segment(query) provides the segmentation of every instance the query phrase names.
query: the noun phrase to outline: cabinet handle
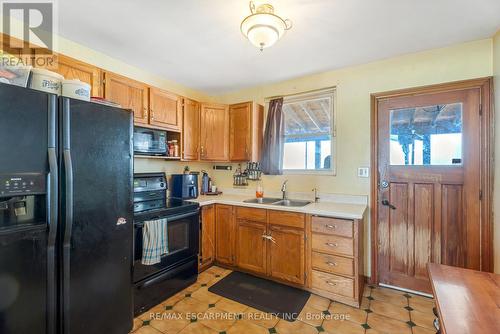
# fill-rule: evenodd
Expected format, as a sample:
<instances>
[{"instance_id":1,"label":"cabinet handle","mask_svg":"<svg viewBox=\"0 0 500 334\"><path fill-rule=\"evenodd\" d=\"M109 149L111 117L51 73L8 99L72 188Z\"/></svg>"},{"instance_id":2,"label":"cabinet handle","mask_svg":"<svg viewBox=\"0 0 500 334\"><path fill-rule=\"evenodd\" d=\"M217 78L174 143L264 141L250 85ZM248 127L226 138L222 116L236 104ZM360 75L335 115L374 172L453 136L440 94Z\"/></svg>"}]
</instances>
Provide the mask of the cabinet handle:
<instances>
[{"instance_id":1,"label":"cabinet handle","mask_svg":"<svg viewBox=\"0 0 500 334\"><path fill-rule=\"evenodd\" d=\"M263 234L262 236L263 238L268 240L276 244L276 240L270 235L267 235Z\"/></svg>"},{"instance_id":2,"label":"cabinet handle","mask_svg":"<svg viewBox=\"0 0 500 334\"><path fill-rule=\"evenodd\" d=\"M204 148L205 147L201 146L201 156L204 157L205 156L204 152Z\"/></svg>"},{"instance_id":3,"label":"cabinet handle","mask_svg":"<svg viewBox=\"0 0 500 334\"><path fill-rule=\"evenodd\" d=\"M325 244L328 246L332 247L336 247L339 245L336 243L331 243L329 242Z\"/></svg>"},{"instance_id":4,"label":"cabinet handle","mask_svg":"<svg viewBox=\"0 0 500 334\"><path fill-rule=\"evenodd\" d=\"M338 227L336 225L326 224L325 227L328 228L332 229L336 229Z\"/></svg>"},{"instance_id":5,"label":"cabinet handle","mask_svg":"<svg viewBox=\"0 0 500 334\"><path fill-rule=\"evenodd\" d=\"M329 281L326 281L327 284L331 286L336 286L337 284L337 283Z\"/></svg>"},{"instance_id":6,"label":"cabinet handle","mask_svg":"<svg viewBox=\"0 0 500 334\"><path fill-rule=\"evenodd\" d=\"M337 263L336 262L332 262L328 261L329 262L325 262L330 266L337 266Z\"/></svg>"}]
</instances>

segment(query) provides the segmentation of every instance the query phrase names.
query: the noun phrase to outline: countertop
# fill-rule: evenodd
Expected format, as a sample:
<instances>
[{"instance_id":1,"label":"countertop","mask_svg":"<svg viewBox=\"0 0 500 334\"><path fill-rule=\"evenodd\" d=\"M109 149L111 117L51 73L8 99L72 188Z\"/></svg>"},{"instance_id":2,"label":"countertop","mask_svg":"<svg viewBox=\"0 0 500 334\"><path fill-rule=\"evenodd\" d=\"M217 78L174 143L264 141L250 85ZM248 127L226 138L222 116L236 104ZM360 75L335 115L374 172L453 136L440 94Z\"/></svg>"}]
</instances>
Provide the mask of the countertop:
<instances>
[{"instance_id":1,"label":"countertop","mask_svg":"<svg viewBox=\"0 0 500 334\"><path fill-rule=\"evenodd\" d=\"M500 275L489 273L437 264L429 263L428 270L436 302L438 309L442 333L457 334L470 334L479 333L483 334L492 333L499 333L500 323L500 311L499 307L500 297Z\"/></svg>"},{"instance_id":2,"label":"countertop","mask_svg":"<svg viewBox=\"0 0 500 334\"><path fill-rule=\"evenodd\" d=\"M220 195L211 195L213 196L202 195L195 199L189 200L198 203L202 206L213 204L222 204L247 207L267 209L285 211L297 212L301 213L348 219L363 219L363 216L367 208L367 206L363 204L340 203L327 201L315 203L311 203L302 207L285 207L266 204L250 203L246 203L243 201L252 198L250 195L232 194L224 194Z\"/></svg>"}]
</instances>

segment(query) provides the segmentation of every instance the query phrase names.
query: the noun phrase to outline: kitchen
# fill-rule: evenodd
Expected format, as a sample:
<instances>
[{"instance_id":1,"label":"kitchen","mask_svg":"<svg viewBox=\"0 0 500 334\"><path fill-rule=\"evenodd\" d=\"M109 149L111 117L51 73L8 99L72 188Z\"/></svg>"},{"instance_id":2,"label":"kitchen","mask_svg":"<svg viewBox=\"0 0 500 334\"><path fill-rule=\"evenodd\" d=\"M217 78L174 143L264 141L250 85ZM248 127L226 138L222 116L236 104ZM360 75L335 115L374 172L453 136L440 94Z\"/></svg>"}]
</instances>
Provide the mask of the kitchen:
<instances>
[{"instance_id":1,"label":"kitchen","mask_svg":"<svg viewBox=\"0 0 500 334\"><path fill-rule=\"evenodd\" d=\"M434 5L435 37L420 29L421 19L432 21L426 6L407 2L393 9L386 0L368 4L356 1L344 7L329 1L260 2L156 4L149 7L134 3L100 5L92 0L82 9L72 1L50 2L59 21L50 43L24 39L16 15L2 32L2 64L0 68L0 141L0 331L4 333L376 333L482 333L495 332L499 320L486 319L472 310L487 310L491 296L496 296L499 270L496 169L493 156L497 149L493 101L499 98L500 43L498 5L492 1L479 6L463 2L461 7L449 1ZM415 43L409 43L404 29L393 29L389 18L411 11L418 13L405 24ZM130 19L130 34L105 28L113 16ZM453 22L467 13L484 21L466 21L461 32L453 31ZM259 19L270 19L276 30L261 28ZM463 299L445 288L451 284L461 287ZM472 314L457 321L456 309ZM133 12L150 16L150 20L131 18ZM344 19L362 11L364 16L348 22ZM336 13L331 23L324 13ZM210 28L200 33L200 24Z\"/></svg>"}]
</instances>

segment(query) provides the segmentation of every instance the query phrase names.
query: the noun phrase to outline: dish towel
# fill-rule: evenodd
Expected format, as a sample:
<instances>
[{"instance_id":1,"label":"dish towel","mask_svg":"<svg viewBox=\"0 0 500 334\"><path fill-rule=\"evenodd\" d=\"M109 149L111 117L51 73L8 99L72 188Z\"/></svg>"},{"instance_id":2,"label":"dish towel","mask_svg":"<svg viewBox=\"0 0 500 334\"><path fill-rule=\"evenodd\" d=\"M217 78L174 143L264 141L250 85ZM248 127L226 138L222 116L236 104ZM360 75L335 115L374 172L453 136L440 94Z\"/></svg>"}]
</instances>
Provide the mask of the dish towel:
<instances>
[{"instance_id":1,"label":"dish towel","mask_svg":"<svg viewBox=\"0 0 500 334\"><path fill-rule=\"evenodd\" d=\"M161 262L161 256L168 253L167 219L163 218L164 219L153 220L144 222L143 231L143 248L141 264L145 265L153 265Z\"/></svg>"}]
</instances>

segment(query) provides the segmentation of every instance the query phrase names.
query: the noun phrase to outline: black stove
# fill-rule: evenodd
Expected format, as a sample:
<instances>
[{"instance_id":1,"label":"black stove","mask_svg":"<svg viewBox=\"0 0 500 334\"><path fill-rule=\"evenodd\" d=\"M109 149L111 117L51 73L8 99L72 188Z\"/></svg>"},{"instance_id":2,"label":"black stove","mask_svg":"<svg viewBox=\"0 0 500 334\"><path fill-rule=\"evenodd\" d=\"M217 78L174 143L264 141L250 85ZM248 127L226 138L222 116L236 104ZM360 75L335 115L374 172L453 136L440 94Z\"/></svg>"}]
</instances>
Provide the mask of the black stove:
<instances>
[{"instance_id":1,"label":"black stove","mask_svg":"<svg viewBox=\"0 0 500 334\"><path fill-rule=\"evenodd\" d=\"M200 207L198 203L186 201L182 199L173 197L167 198L166 194L168 189L166 177L164 173L141 173L134 175L134 216L141 219L154 219L154 217L160 215L160 216L171 215L197 210Z\"/></svg>"},{"instance_id":2,"label":"black stove","mask_svg":"<svg viewBox=\"0 0 500 334\"><path fill-rule=\"evenodd\" d=\"M143 173L134 175L134 267L133 273L134 289L134 311L135 317L151 307L156 305L196 281L199 246L199 204L194 202L186 201L179 198L170 198L166 197L167 185L165 173ZM148 220L165 219L168 242L168 252L162 256L159 263L152 265L146 265L142 263L144 225Z\"/></svg>"},{"instance_id":3,"label":"black stove","mask_svg":"<svg viewBox=\"0 0 500 334\"><path fill-rule=\"evenodd\" d=\"M145 210L134 213L134 217L138 220L151 220L166 216L175 215L182 213L188 212L195 211L199 209L199 204L195 202L186 201L178 198L169 197L161 201L163 206Z\"/></svg>"}]
</instances>

